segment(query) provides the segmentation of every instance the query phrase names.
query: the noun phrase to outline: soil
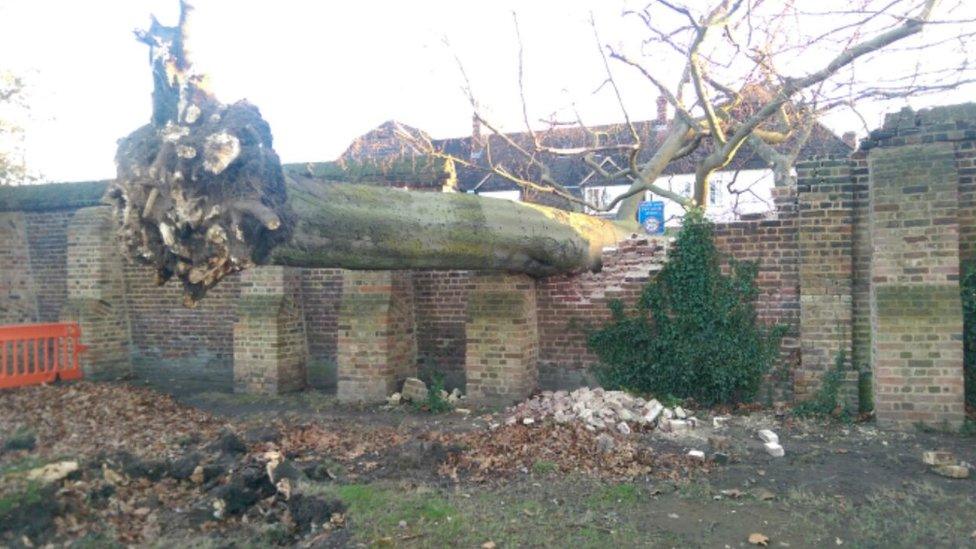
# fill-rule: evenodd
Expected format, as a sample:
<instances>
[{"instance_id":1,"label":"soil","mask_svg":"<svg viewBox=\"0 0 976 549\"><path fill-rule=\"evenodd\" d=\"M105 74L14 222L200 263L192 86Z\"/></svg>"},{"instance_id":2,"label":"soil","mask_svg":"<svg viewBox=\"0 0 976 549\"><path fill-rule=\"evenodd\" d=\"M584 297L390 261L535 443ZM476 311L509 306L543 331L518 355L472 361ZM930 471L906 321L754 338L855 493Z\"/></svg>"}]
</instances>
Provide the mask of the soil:
<instances>
[{"instance_id":1,"label":"soil","mask_svg":"<svg viewBox=\"0 0 976 549\"><path fill-rule=\"evenodd\" d=\"M907 546L918 541L930 546L962 546L976 542L976 483L937 476L920 460L923 450L948 450L963 462L976 463L976 439L955 433L879 431L871 422L844 424L830 420L804 421L762 410L733 416L727 427L714 430L708 411L696 411L703 425L684 436L651 431L616 436L612 451L601 454L590 432L553 424L503 426L505 416L490 410L432 415L409 406L340 406L330 394L315 392L268 398L217 393L170 396L151 389L88 382L0 392L0 407L22 412L0 418L0 442L29 434L36 440L33 448L4 449L0 459L0 546L87 541L103 544L187 544L205 541L233 545L348 546L379 543L409 546L470 545L627 545L744 546L750 533L762 532L774 545L800 547L842 543L857 546ZM23 471L65 458L81 463L80 471L50 487L24 484ZM781 459L767 455L755 433L764 427L777 431L787 454ZM268 451L282 454L274 482L288 482L289 498L268 476ZM705 463L686 456L689 450L704 451Z\"/></svg>"}]
</instances>

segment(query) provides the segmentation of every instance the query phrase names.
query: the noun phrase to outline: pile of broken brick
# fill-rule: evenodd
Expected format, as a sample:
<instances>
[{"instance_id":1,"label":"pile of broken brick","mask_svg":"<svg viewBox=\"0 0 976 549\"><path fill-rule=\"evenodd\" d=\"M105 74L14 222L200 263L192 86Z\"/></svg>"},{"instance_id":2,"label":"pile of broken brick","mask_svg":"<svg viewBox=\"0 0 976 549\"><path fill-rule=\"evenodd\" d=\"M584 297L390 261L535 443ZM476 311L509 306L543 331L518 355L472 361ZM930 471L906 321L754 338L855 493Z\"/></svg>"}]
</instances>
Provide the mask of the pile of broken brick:
<instances>
[{"instance_id":1,"label":"pile of broken brick","mask_svg":"<svg viewBox=\"0 0 976 549\"><path fill-rule=\"evenodd\" d=\"M623 391L613 391L596 388L582 387L571 392L563 391L546 391L507 410L506 425L518 424L531 425L550 418L557 423L582 422L588 431L601 431L614 429L624 435L630 434L634 429L655 428L665 432L683 432L697 427L700 421L690 413L679 406L667 408L656 399L647 400L633 396Z\"/></svg>"},{"instance_id":2,"label":"pile of broken brick","mask_svg":"<svg viewBox=\"0 0 976 549\"><path fill-rule=\"evenodd\" d=\"M392 407L408 402L416 404L420 404L428 400L429 394L429 390L425 382L417 378L407 378L403 384L401 392L397 392L393 393L387 397L387 404ZM470 414L470 410L458 407L466 400L466 395L463 395L459 389L455 388L450 392L440 389L440 398L451 405L457 413Z\"/></svg>"},{"instance_id":3,"label":"pile of broken brick","mask_svg":"<svg viewBox=\"0 0 976 549\"><path fill-rule=\"evenodd\" d=\"M648 400L620 391L609 391L599 388L580 387L574 391L545 391L508 409L505 424L512 425L519 422L526 426L550 418L557 423L582 422L588 431L600 431L613 429L626 436L636 429L656 429L669 433L681 433L697 427L701 422L689 411L679 406L668 408L655 399Z\"/></svg>"},{"instance_id":4,"label":"pile of broken brick","mask_svg":"<svg viewBox=\"0 0 976 549\"><path fill-rule=\"evenodd\" d=\"M953 453L946 451L927 451L923 453L923 463L929 466L931 471L936 474L949 478L964 479L969 477L970 464L957 460Z\"/></svg>"},{"instance_id":5,"label":"pile of broken brick","mask_svg":"<svg viewBox=\"0 0 976 549\"><path fill-rule=\"evenodd\" d=\"M573 391L545 391L530 399L509 408L506 412L505 425L519 424L529 426L541 424L547 419L560 424L579 422L590 432L604 432L613 430L625 436L635 431L653 431L681 435L699 427L702 423L692 412L679 406L667 407L656 399L647 400L625 392L583 387ZM782 457L786 454L775 432L765 429L757 433L764 444L766 452L773 457ZM712 418L713 428L720 429L729 421L730 417L717 416ZM704 458L702 452L692 451L689 455Z\"/></svg>"}]
</instances>

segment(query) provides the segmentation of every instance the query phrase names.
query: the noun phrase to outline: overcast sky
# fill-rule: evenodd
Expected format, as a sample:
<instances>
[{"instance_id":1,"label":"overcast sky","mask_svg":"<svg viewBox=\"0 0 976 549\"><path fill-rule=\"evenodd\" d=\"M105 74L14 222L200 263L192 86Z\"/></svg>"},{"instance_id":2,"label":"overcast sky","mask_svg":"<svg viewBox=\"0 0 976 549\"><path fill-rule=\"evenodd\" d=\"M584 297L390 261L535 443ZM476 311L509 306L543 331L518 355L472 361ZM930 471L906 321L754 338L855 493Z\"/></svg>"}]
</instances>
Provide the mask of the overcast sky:
<instances>
[{"instance_id":1,"label":"overcast sky","mask_svg":"<svg viewBox=\"0 0 976 549\"><path fill-rule=\"evenodd\" d=\"M587 17L592 10L604 42L621 43L640 40L640 25L619 16L626 5L641 5L630 0L486 1L348 1L344 2L196 0L198 22L192 50L197 67L211 76L216 94L224 103L245 97L258 106L271 125L276 148L284 162L334 160L355 137L392 118L442 137L470 134L472 112L461 89L462 80L452 55L461 57L477 95L491 117L513 131L520 128L517 76L517 47L512 22L512 9L518 12L524 41L528 102L537 118L576 100L588 124L619 121L619 110L609 94L591 95L605 77ZM111 178L116 140L149 120L151 81L146 47L133 39L132 29L147 27L152 12L165 24L175 23L177 0L0 0L0 66L25 76L31 88L32 118L27 125L28 164L50 181ZM653 118L655 94L639 78L624 71L620 76L634 118ZM839 115L827 121L837 131L858 130L859 121ZM962 95L917 101L913 106L964 100ZM880 112L868 112L873 126L880 122Z\"/></svg>"}]
</instances>

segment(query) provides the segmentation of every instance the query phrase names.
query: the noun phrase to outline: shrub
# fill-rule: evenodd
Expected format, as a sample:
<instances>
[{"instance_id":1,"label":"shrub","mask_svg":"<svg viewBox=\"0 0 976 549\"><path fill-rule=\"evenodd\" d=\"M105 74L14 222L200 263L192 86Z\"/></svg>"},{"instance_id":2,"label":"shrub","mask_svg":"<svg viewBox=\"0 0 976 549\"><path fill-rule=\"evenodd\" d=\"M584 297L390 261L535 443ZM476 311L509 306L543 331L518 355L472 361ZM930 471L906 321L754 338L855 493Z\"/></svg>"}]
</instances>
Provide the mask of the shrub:
<instances>
[{"instance_id":1,"label":"shrub","mask_svg":"<svg viewBox=\"0 0 976 549\"><path fill-rule=\"evenodd\" d=\"M441 394L444 389L443 377L439 374L433 374L428 385L428 394L427 399L420 404L421 408L435 414L447 412L453 409L452 404Z\"/></svg>"},{"instance_id":2,"label":"shrub","mask_svg":"<svg viewBox=\"0 0 976 549\"><path fill-rule=\"evenodd\" d=\"M620 300L611 302L612 321L589 335L588 344L601 360L594 373L603 386L694 399L702 404L731 403L753 400L763 378L776 360L784 327L765 328L758 325L754 305L758 292L755 282L758 267L752 262L730 262L730 275L723 274L713 240L713 225L699 212L689 212L664 268L644 289L633 314L626 313Z\"/></svg>"},{"instance_id":3,"label":"shrub","mask_svg":"<svg viewBox=\"0 0 976 549\"><path fill-rule=\"evenodd\" d=\"M966 403L976 408L976 265L968 265L961 280L961 293L963 309L964 331L963 330L965 386Z\"/></svg>"},{"instance_id":4,"label":"shrub","mask_svg":"<svg viewBox=\"0 0 976 549\"><path fill-rule=\"evenodd\" d=\"M834 367L826 372L821 381L820 387L813 397L798 404L793 409L793 414L798 417L822 417L831 416L846 419L851 419L851 411L845 408L840 401L839 392L843 382L845 373L845 354L842 350L836 355Z\"/></svg>"}]
</instances>

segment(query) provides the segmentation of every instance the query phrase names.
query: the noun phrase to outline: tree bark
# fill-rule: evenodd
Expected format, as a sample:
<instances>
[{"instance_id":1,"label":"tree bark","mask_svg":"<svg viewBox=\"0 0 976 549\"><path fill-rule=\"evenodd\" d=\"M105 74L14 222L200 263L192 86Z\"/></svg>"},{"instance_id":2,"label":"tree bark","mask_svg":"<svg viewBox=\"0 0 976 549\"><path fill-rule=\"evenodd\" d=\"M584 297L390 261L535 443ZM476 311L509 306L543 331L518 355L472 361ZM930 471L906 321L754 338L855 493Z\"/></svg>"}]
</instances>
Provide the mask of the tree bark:
<instances>
[{"instance_id":1,"label":"tree bark","mask_svg":"<svg viewBox=\"0 0 976 549\"><path fill-rule=\"evenodd\" d=\"M610 221L582 214L531 204L458 193L413 192L377 186L319 182L313 179L288 177L288 204L294 213L295 223L290 241L276 248L271 254L271 263L307 267L338 267L350 269L457 269L507 271L539 276L598 269L602 248L615 244L630 233Z\"/></svg>"}]
</instances>

